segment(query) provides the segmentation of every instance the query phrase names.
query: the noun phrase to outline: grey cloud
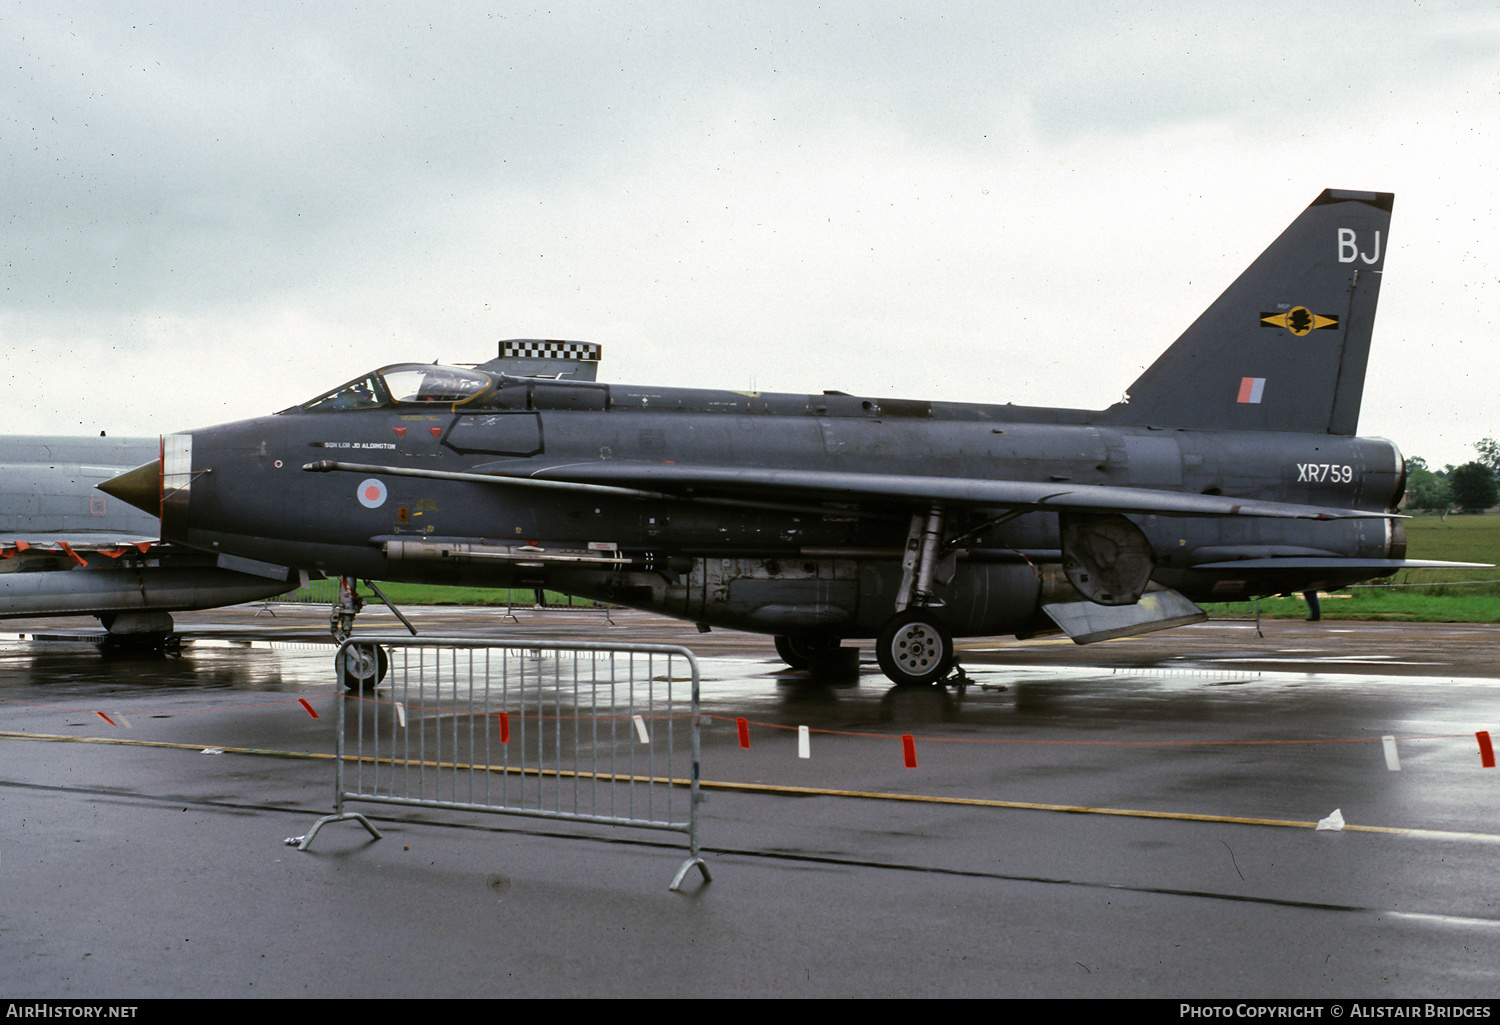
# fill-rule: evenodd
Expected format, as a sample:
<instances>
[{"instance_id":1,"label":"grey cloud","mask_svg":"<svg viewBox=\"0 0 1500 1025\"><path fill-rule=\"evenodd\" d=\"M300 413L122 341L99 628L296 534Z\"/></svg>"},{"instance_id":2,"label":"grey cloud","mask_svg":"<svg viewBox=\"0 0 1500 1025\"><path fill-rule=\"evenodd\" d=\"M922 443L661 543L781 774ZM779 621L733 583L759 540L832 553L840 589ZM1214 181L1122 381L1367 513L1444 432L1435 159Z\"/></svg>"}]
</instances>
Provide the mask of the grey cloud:
<instances>
[{"instance_id":1,"label":"grey cloud","mask_svg":"<svg viewBox=\"0 0 1500 1025\"><path fill-rule=\"evenodd\" d=\"M1317 97L1356 94L1398 76L1432 75L1426 57L1481 59L1385 5L1243 4L1220 16L1196 4L1133 6L862 2L833 3L296 4L292 3L0 5L0 268L0 311L207 309L297 291L313 278L355 277L445 246L443 234L474 195L504 191L537 196L610 181L623 164L652 160L661 138L693 132L732 96L752 96L779 126L806 134L852 119L940 148L1002 152L1017 142L1009 116L1024 110L1042 138L1063 139L1102 130L1130 132L1192 118L1239 118L1269 125Z\"/></svg>"}]
</instances>

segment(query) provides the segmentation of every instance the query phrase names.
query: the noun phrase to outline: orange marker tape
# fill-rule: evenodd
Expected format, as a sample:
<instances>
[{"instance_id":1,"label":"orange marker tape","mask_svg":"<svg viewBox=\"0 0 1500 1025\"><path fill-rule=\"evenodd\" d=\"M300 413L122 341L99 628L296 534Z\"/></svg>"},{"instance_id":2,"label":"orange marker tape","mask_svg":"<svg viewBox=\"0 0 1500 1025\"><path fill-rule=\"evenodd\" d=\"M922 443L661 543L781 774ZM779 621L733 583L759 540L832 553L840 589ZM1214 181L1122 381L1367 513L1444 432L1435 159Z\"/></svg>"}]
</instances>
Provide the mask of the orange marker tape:
<instances>
[{"instance_id":1,"label":"orange marker tape","mask_svg":"<svg viewBox=\"0 0 1500 1025\"><path fill-rule=\"evenodd\" d=\"M315 719L319 718L317 714L307 700L299 698L298 700L310 716Z\"/></svg>"},{"instance_id":2,"label":"orange marker tape","mask_svg":"<svg viewBox=\"0 0 1500 1025\"><path fill-rule=\"evenodd\" d=\"M1482 766L1490 768L1496 767L1495 757L1490 736L1488 731L1479 731L1475 734L1479 744Z\"/></svg>"},{"instance_id":3,"label":"orange marker tape","mask_svg":"<svg viewBox=\"0 0 1500 1025\"><path fill-rule=\"evenodd\" d=\"M102 712L97 712L97 710L95 714L103 719L112 726L117 725L111 718Z\"/></svg>"},{"instance_id":4,"label":"orange marker tape","mask_svg":"<svg viewBox=\"0 0 1500 1025\"><path fill-rule=\"evenodd\" d=\"M744 718L737 718L736 722L738 731L739 745L742 749L749 749L750 745L748 726L748 721Z\"/></svg>"},{"instance_id":5,"label":"orange marker tape","mask_svg":"<svg viewBox=\"0 0 1500 1025\"><path fill-rule=\"evenodd\" d=\"M906 768L916 768L917 764L914 741L913 735L902 735L902 741L904 760Z\"/></svg>"}]
</instances>

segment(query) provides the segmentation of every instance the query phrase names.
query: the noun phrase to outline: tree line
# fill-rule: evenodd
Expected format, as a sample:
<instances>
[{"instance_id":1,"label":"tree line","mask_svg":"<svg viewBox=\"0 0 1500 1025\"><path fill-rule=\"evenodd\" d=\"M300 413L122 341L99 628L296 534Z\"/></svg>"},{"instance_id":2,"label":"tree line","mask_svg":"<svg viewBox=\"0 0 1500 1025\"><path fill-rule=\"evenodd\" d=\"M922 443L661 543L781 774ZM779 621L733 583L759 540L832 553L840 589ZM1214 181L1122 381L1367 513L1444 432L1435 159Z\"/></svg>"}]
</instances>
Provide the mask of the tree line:
<instances>
[{"instance_id":1,"label":"tree line","mask_svg":"<svg viewBox=\"0 0 1500 1025\"><path fill-rule=\"evenodd\" d=\"M1458 509L1465 512L1480 512L1496 505L1500 498L1500 443L1492 438L1485 438L1473 444L1479 455L1478 459L1459 466L1448 464L1441 470L1434 470L1420 457L1407 458L1407 508L1422 510L1443 510Z\"/></svg>"}]
</instances>

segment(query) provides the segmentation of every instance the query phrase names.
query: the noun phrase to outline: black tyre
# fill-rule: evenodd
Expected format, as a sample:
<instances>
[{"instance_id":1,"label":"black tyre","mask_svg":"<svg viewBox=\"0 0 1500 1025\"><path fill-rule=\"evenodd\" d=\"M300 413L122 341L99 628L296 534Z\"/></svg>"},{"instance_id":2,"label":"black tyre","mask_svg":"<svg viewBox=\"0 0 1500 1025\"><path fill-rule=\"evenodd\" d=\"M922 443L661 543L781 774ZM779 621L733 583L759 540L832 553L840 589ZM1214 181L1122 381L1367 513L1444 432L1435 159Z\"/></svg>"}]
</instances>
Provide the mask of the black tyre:
<instances>
[{"instance_id":1,"label":"black tyre","mask_svg":"<svg viewBox=\"0 0 1500 1025\"><path fill-rule=\"evenodd\" d=\"M778 635L774 638L777 655L791 668L801 670L809 669L815 659L839 646L839 640L835 638Z\"/></svg>"},{"instance_id":2,"label":"black tyre","mask_svg":"<svg viewBox=\"0 0 1500 1025\"><path fill-rule=\"evenodd\" d=\"M951 632L937 616L925 609L913 609L897 614L887 621L876 642L877 661L885 675L900 686L927 686L946 678L954 664L954 645Z\"/></svg>"},{"instance_id":3,"label":"black tyre","mask_svg":"<svg viewBox=\"0 0 1500 1025\"><path fill-rule=\"evenodd\" d=\"M350 644L342 650L338 658L337 671L345 689L354 692L372 692L386 676L389 666L389 658L384 648L373 644Z\"/></svg>"}]
</instances>

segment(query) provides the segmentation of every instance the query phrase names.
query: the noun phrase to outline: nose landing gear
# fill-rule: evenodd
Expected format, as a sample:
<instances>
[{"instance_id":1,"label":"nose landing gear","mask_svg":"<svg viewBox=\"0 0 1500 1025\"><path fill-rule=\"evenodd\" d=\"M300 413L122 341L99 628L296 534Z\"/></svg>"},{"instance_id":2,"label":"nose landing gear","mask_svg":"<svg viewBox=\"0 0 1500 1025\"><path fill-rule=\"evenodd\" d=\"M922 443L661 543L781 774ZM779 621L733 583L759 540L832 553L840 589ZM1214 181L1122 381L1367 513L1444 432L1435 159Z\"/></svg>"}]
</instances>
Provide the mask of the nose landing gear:
<instances>
[{"instance_id":1,"label":"nose landing gear","mask_svg":"<svg viewBox=\"0 0 1500 1025\"><path fill-rule=\"evenodd\" d=\"M390 660L385 649L377 644L356 643L344 648L336 660L336 667L339 679L347 691L359 693L372 693L387 674Z\"/></svg>"},{"instance_id":2,"label":"nose landing gear","mask_svg":"<svg viewBox=\"0 0 1500 1025\"><path fill-rule=\"evenodd\" d=\"M337 660L336 671L345 689L352 692L373 692L386 675L389 667L389 657L384 647L371 643L350 644L342 650ZM354 578L344 577L340 579L339 597L330 612L330 631L339 643L348 640L352 633L355 618L364 606L364 599L358 595ZM394 613L413 635L417 633L416 628L384 595L370 580L365 583L375 594Z\"/></svg>"}]
</instances>

